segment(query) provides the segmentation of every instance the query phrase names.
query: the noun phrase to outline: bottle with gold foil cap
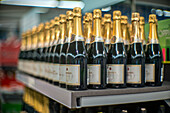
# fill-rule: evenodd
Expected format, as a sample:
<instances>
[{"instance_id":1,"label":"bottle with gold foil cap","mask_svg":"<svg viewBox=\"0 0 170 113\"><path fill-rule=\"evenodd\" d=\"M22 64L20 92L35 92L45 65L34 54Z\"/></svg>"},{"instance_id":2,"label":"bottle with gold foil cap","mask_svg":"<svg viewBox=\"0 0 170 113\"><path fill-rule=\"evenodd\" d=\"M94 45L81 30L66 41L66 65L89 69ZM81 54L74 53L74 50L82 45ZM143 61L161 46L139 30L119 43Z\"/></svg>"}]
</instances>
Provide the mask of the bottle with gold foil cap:
<instances>
[{"instance_id":1,"label":"bottle with gold foil cap","mask_svg":"<svg viewBox=\"0 0 170 113\"><path fill-rule=\"evenodd\" d=\"M59 69L60 70L59 73L59 86L65 88L66 88L66 62L65 53L63 52L65 48L64 46L65 44L64 40L65 42L66 30L66 15L62 14L59 15L60 21L60 40L59 44L61 44L60 48L59 61L60 66ZM64 59L63 57L64 55Z\"/></svg>"},{"instance_id":2,"label":"bottle with gold foil cap","mask_svg":"<svg viewBox=\"0 0 170 113\"><path fill-rule=\"evenodd\" d=\"M108 80L107 87L112 88L122 88L126 87L126 69L127 57L126 53L122 36L121 25L121 12L118 10L113 12L113 20L114 24L113 25L114 29L113 30L113 34L112 41L115 41L111 43L108 53L107 60L107 74Z\"/></svg>"},{"instance_id":3,"label":"bottle with gold foil cap","mask_svg":"<svg viewBox=\"0 0 170 113\"><path fill-rule=\"evenodd\" d=\"M156 15L154 14L150 14L149 17L149 22L150 26L149 35L149 43L147 44L146 51L145 69L146 79L146 85L151 86L161 86L163 81L163 77L162 70L163 70L161 62L162 62L162 57L161 48L159 42L157 30L157 22Z\"/></svg>"},{"instance_id":4,"label":"bottle with gold foil cap","mask_svg":"<svg viewBox=\"0 0 170 113\"><path fill-rule=\"evenodd\" d=\"M111 33L111 14L105 14L104 17L104 33L105 43L105 47L108 54L109 47L110 45Z\"/></svg>"},{"instance_id":5,"label":"bottle with gold foil cap","mask_svg":"<svg viewBox=\"0 0 170 113\"><path fill-rule=\"evenodd\" d=\"M37 77L41 79L42 79L43 72L44 70L43 60L43 56L44 52L43 54L44 50L44 37L45 39L44 32L44 24L42 23L40 23L38 27L37 33L38 39L37 56L36 54L37 63L37 67L39 67L39 71L37 73Z\"/></svg>"},{"instance_id":6,"label":"bottle with gold foil cap","mask_svg":"<svg viewBox=\"0 0 170 113\"><path fill-rule=\"evenodd\" d=\"M97 9L93 10L93 34L92 38L91 45L88 51L88 66L89 74L88 72L89 80L89 86L87 87L94 89L101 89L106 88L106 65L107 53L104 44L104 40L102 34L102 27L101 25L102 13L100 9Z\"/></svg>"},{"instance_id":7,"label":"bottle with gold foil cap","mask_svg":"<svg viewBox=\"0 0 170 113\"><path fill-rule=\"evenodd\" d=\"M60 51L61 47L60 40L60 32L61 34L60 27L60 18L58 17L56 17L54 18L55 22L55 40L54 44L55 46L53 60L54 66L53 70L54 69L53 84L58 86L59 84L59 63Z\"/></svg>"},{"instance_id":8,"label":"bottle with gold foil cap","mask_svg":"<svg viewBox=\"0 0 170 113\"><path fill-rule=\"evenodd\" d=\"M73 12L71 11L67 11L66 14L66 18L67 22L66 20L67 28L64 30L66 31L65 38L66 36L65 42L62 48L60 55L60 64L61 62L63 67L61 68L65 69L64 71L60 69L60 72L63 71L62 73L65 74L65 78L63 79L66 79L62 82L64 82L64 86L62 87L66 87L66 82L67 84L66 78L66 58L67 50L70 44L71 40L72 33L73 27ZM60 66L61 67L61 63Z\"/></svg>"},{"instance_id":9,"label":"bottle with gold foil cap","mask_svg":"<svg viewBox=\"0 0 170 113\"><path fill-rule=\"evenodd\" d=\"M87 89L87 55L85 45L85 43L82 31L81 16L82 18L81 9L82 8L77 7L73 9L73 29L71 42L66 54L66 62L67 64L66 69L66 73L67 77L66 78L66 82L67 86L66 86L68 90L83 90ZM73 75L75 76L72 76Z\"/></svg>"},{"instance_id":10,"label":"bottle with gold foil cap","mask_svg":"<svg viewBox=\"0 0 170 113\"><path fill-rule=\"evenodd\" d=\"M128 21L127 23L128 17L126 16L121 16L121 21L122 35L125 47L126 53L127 53L129 49L129 45L130 41L128 33Z\"/></svg>"},{"instance_id":11,"label":"bottle with gold foil cap","mask_svg":"<svg viewBox=\"0 0 170 113\"><path fill-rule=\"evenodd\" d=\"M55 26L55 21L53 18L50 22L50 39L49 46L48 57L47 55L48 59L47 57L48 63L48 74L49 72L48 77L48 82L51 83L52 83L53 79L53 65L54 67L53 62L53 53L55 46L54 44L55 40L55 29L54 24Z\"/></svg>"},{"instance_id":12,"label":"bottle with gold foil cap","mask_svg":"<svg viewBox=\"0 0 170 113\"><path fill-rule=\"evenodd\" d=\"M83 36L86 37L85 34L86 36L86 29L85 20L85 16L83 16Z\"/></svg>"},{"instance_id":13,"label":"bottle with gold foil cap","mask_svg":"<svg viewBox=\"0 0 170 113\"><path fill-rule=\"evenodd\" d=\"M102 31L101 29L102 35L103 39L104 38L105 30L104 21L105 23L105 19L106 18L102 17L101 22L101 27Z\"/></svg>"},{"instance_id":14,"label":"bottle with gold foil cap","mask_svg":"<svg viewBox=\"0 0 170 113\"><path fill-rule=\"evenodd\" d=\"M86 33L85 31L85 35L86 43L85 41L86 45L85 46L87 51L88 51L90 46L92 34L92 13L85 13L85 27L86 25L85 29Z\"/></svg>"},{"instance_id":15,"label":"bottle with gold foil cap","mask_svg":"<svg viewBox=\"0 0 170 113\"><path fill-rule=\"evenodd\" d=\"M146 47L146 43L145 32L145 21L144 17L140 17L140 36L143 44L143 48L145 52Z\"/></svg>"},{"instance_id":16,"label":"bottle with gold foil cap","mask_svg":"<svg viewBox=\"0 0 170 113\"><path fill-rule=\"evenodd\" d=\"M48 74L49 76L48 69L49 65L48 64L48 57L50 46L49 47L50 41L50 22L46 22L45 25L45 32L44 30L45 34L44 47L45 51L44 56L44 71L43 78L46 80L44 81L48 81Z\"/></svg>"},{"instance_id":17,"label":"bottle with gold foil cap","mask_svg":"<svg viewBox=\"0 0 170 113\"><path fill-rule=\"evenodd\" d=\"M130 55L128 62L127 69L127 84L132 87L144 87L145 85L145 56L142 43L140 36L139 23L140 18L140 14L136 12L134 13L132 13L132 19L131 17L132 25L132 35L133 41L131 45L129 53Z\"/></svg>"},{"instance_id":18,"label":"bottle with gold foil cap","mask_svg":"<svg viewBox=\"0 0 170 113\"><path fill-rule=\"evenodd\" d=\"M38 47L38 27L34 26L36 27L33 27L32 32L33 42L32 42L34 50L33 49L33 54L32 59L33 57L33 61L32 68L33 66L32 74L37 78L38 78L39 70L39 65L37 61L37 57L38 55L37 51Z\"/></svg>"}]
</instances>

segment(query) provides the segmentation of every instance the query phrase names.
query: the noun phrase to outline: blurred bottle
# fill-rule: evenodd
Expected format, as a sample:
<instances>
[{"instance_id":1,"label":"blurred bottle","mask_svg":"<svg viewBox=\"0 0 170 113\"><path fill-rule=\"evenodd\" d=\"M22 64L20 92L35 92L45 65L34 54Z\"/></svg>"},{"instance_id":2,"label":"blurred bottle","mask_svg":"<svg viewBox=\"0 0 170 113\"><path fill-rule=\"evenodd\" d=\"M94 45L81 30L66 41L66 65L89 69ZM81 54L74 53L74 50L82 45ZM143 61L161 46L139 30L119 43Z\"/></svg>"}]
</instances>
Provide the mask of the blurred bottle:
<instances>
[{"instance_id":1,"label":"blurred bottle","mask_svg":"<svg viewBox=\"0 0 170 113\"><path fill-rule=\"evenodd\" d=\"M158 112L159 113L166 113L165 110L165 106L164 105L160 105Z\"/></svg>"},{"instance_id":2,"label":"blurred bottle","mask_svg":"<svg viewBox=\"0 0 170 113\"><path fill-rule=\"evenodd\" d=\"M114 11L113 14L113 27L114 27L113 31L112 43L109 49L107 59L107 80L108 82L107 87L112 88L122 88L126 87L126 65L127 61L126 58L127 58L126 53L124 46L123 37L122 39L121 24L121 12L119 11ZM114 40L116 41L113 42L113 40Z\"/></svg>"},{"instance_id":3,"label":"blurred bottle","mask_svg":"<svg viewBox=\"0 0 170 113\"><path fill-rule=\"evenodd\" d=\"M61 45L60 42L60 26L59 17L55 17L55 40L54 45L55 47L53 53L54 54L53 58L54 68L53 67L54 73L53 80L53 84L58 86L59 84L59 58Z\"/></svg>"},{"instance_id":4,"label":"blurred bottle","mask_svg":"<svg viewBox=\"0 0 170 113\"><path fill-rule=\"evenodd\" d=\"M77 7L73 9L73 28L72 39L69 47L67 53L67 65L66 70L67 78L67 89L70 90L83 90L87 89L87 55L85 45L85 41L82 32L82 28L81 19L82 15L81 12L81 8Z\"/></svg>"},{"instance_id":5,"label":"blurred bottle","mask_svg":"<svg viewBox=\"0 0 170 113\"><path fill-rule=\"evenodd\" d=\"M101 20L102 16L101 10L97 9L96 8L93 12L93 35L90 48L89 47L88 54L88 65L89 83L89 88L97 89L101 89L106 88L106 63L107 55L106 50L104 44L104 40L102 34Z\"/></svg>"},{"instance_id":6,"label":"blurred bottle","mask_svg":"<svg viewBox=\"0 0 170 113\"><path fill-rule=\"evenodd\" d=\"M156 15L152 14L150 15L149 16L149 22L150 26L149 37L149 42L146 49L146 62L145 66L146 80L146 85L153 86L161 86L163 81L162 70L162 66L161 61L162 63L162 57L161 48L159 42L157 31Z\"/></svg>"},{"instance_id":7,"label":"blurred bottle","mask_svg":"<svg viewBox=\"0 0 170 113\"><path fill-rule=\"evenodd\" d=\"M145 59L143 47L141 39L139 33L140 35L139 26L139 17L140 17L139 13L132 13L132 31L133 29L132 34L133 42L132 42L129 54L131 55L129 64L127 66L127 82L129 86L136 87L144 87L145 85Z\"/></svg>"}]
</instances>

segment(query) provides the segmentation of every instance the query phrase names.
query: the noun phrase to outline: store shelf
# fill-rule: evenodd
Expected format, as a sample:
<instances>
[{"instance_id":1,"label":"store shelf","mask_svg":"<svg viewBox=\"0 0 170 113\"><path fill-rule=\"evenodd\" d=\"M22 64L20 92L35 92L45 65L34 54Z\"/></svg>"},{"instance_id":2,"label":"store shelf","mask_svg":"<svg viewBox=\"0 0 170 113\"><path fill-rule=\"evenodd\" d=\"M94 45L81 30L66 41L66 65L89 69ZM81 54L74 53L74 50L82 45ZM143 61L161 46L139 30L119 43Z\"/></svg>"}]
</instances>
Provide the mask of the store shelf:
<instances>
[{"instance_id":1,"label":"store shelf","mask_svg":"<svg viewBox=\"0 0 170 113\"><path fill-rule=\"evenodd\" d=\"M46 82L32 77L22 73L18 72L17 75L17 79L22 82L29 87L35 90L64 105L68 107L69 108L77 108L93 106L109 105L120 104L128 103L141 102L150 101L161 100L170 99L170 82L164 82L163 86L159 87L154 87L134 88L114 89L95 90L75 91L69 91L65 89L55 86Z\"/></svg>"}]
</instances>

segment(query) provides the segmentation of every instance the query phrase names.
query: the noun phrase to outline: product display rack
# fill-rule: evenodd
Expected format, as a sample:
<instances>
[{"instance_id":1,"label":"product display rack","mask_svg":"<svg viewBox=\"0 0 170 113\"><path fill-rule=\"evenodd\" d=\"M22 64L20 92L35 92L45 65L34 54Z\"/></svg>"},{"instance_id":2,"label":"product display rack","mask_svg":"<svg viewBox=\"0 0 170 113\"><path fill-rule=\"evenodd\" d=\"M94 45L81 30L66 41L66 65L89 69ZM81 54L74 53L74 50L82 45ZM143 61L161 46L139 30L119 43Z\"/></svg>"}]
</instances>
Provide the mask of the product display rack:
<instances>
[{"instance_id":1,"label":"product display rack","mask_svg":"<svg viewBox=\"0 0 170 113\"><path fill-rule=\"evenodd\" d=\"M22 82L27 86L39 92L56 101L66 106L71 109L74 108L78 108L95 106L108 105L113 105L130 103L143 102L150 101L163 100L170 99L170 82L165 81L162 86L158 87L154 87L134 88L114 89L90 90L92 89L80 91L70 91L63 88L61 88L57 86L55 86L44 81L30 76L24 73L18 72L17 75L17 79Z\"/></svg>"}]
</instances>

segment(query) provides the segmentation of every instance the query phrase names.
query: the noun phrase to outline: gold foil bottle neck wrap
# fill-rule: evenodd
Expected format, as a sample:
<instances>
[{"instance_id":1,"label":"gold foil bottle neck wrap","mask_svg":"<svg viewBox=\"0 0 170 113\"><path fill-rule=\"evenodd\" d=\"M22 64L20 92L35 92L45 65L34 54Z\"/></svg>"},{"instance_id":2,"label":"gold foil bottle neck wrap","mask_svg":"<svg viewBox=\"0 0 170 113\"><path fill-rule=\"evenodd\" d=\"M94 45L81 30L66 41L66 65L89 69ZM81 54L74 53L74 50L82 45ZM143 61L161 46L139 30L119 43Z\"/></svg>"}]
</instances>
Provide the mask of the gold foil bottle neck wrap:
<instances>
[{"instance_id":1,"label":"gold foil bottle neck wrap","mask_svg":"<svg viewBox=\"0 0 170 113\"><path fill-rule=\"evenodd\" d=\"M66 21L66 15L62 14L59 15L60 23L65 23Z\"/></svg>"},{"instance_id":2,"label":"gold foil bottle neck wrap","mask_svg":"<svg viewBox=\"0 0 170 113\"><path fill-rule=\"evenodd\" d=\"M54 27L55 23L54 19L53 18L50 22L50 28Z\"/></svg>"},{"instance_id":3,"label":"gold foil bottle neck wrap","mask_svg":"<svg viewBox=\"0 0 170 113\"><path fill-rule=\"evenodd\" d=\"M26 34L24 31L22 34L22 39L25 38Z\"/></svg>"},{"instance_id":4,"label":"gold foil bottle neck wrap","mask_svg":"<svg viewBox=\"0 0 170 113\"><path fill-rule=\"evenodd\" d=\"M144 17L140 17L140 25L145 25L145 18Z\"/></svg>"},{"instance_id":5,"label":"gold foil bottle neck wrap","mask_svg":"<svg viewBox=\"0 0 170 113\"><path fill-rule=\"evenodd\" d=\"M127 23L128 17L123 15L122 17L121 15L121 24L127 24L128 22Z\"/></svg>"},{"instance_id":6,"label":"gold foil bottle neck wrap","mask_svg":"<svg viewBox=\"0 0 170 113\"><path fill-rule=\"evenodd\" d=\"M34 35L37 31L37 26L34 26L32 29L32 35Z\"/></svg>"},{"instance_id":7,"label":"gold foil bottle neck wrap","mask_svg":"<svg viewBox=\"0 0 170 113\"><path fill-rule=\"evenodd\" d=\"M111 23L111 14L105 14L104 17L104 23L109 22Z\"/></svg>"},{"instance_id":8,"label":"gold foil bottle neck wrap","mask_svg":"<svg viewBox=\"0 0 170 113\"><path fill-rule=\"evenodd\" d=\"M85 21L92 21L92 17L93 19L92 14L92 13L85 13Z\"/></svg>"},{"instance_id":9,"label":"gold foil bottle neck wrap","mask_svg":"<svg viewBox=\"0 0 170 113\"><path fill-rule=\"evenodd\" d=\"M93 10L93 18L95 19L96 18L100 18L101 20L102 16L102 13L100 9L97 9Z\"/></svg>"},{"instance_id":10,"label":"gold foil bottle neck wrap","mask_svg":"<svg viewBox=\"0 0 170 113\"><path fill-rule=\"evenodd\" d=\"M43 30L44 28L44 24L42 23L40 23L38 27L38 31L36 32L39 32Z\"/></svg>"},{"instance_id":11,"label":"gold foil bottle neck wrap","mask_svg":"<svg viewBox=\"0 0 170 113\"><path fill-rule=\"evenodd\" d=\"M59 21L59 17L55 17L54 19L55 23L55 25L59 25L60 24Z\"/></svg>"},{"instance_id":12,"label":"gold foil bottle neck wrap","mask_svg":"<svg viewBox=\"0 0 170 113\"><path fill-rule=\"evenodd\" d=\"M121 19L121 11L117 10L118 11L113 11L113 19Z\"/></svg>"},{"instance_id":13,"label":"gold foil bottle neck wrap","mask_svg":"<svg viewBox=\"0 0 170 113\"><path fill-rule=\"evenodd\" d=\"M140 14L136 12L134 12L133 14L132 12L131 20L134 21L135 20L139 21L140 19Z\"/></svg>"},{"instance_id":14,"label":"gold foil bottle neck wrap","mask_svg":"<svg viewBox=\"0 0 170 113\"><path fill-rule=\"evenodd\" d=\"M73 12L71 11L67 11L66 14L66 19L68 20L73 19Z\"/></svg>"},{"instance_id":15,"label":"gold foil bottle neck wrap","mask_svg":"<svg viewBox=\"0 0 170 113\"><path fill-rule=\"evenodd\" d=\"M47 29L45 30L50 29L50 23L48 22L45 23L45 29Z\"/></svg>"},{"instance_id":16,"label":"gold foil bottle neck wrap","mask_svg":"<svg viewBox=\"0 0 170 113\"><path fill-rule=\"evenodd\" d=\"M79 17L83 16L82 15L81 12L81 8L79 7L75 7L73 10L73 15Z\"/></svg>"},{"instance_id":17,"label":"gold foil bottle neck wrap","mask_svg":"<svg viewBox=\"0 0 170 113\"><path fill-rule=\"evenodd\" d=\"M149 23L155 23L157 19L155 14L150 14L149 17Z\"/></svg>"}]
</instances>

